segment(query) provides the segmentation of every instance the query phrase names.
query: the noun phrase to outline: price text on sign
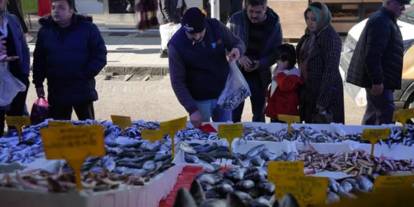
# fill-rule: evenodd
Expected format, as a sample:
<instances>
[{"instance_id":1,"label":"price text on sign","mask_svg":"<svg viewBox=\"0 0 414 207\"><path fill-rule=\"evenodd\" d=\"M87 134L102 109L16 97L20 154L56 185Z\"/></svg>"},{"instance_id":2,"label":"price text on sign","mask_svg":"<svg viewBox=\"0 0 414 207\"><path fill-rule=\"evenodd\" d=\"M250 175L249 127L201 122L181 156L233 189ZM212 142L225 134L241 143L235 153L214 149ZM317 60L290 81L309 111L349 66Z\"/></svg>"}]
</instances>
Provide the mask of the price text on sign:
<instances>
[{"instance_id":1,"label":"price text on sign","mask_svg":"<svg viewBox=\"0 0 414 207\"><path fill-rule=\"evenodd\" d=\"M123 130L131 126L132 124L131 117L127 116L121 116L115 115L111 115L112 122L116 125L117 125Z\"/></svg>"},{"instance_id":2,"label":"price text on sign","mask_svg":"<svg viewBox=\"0 0 414 207\"><path fill-rule=\"evenodd\" d=\"M304 162L301 161L295 162L281 161L279 162L272 161L274 162L269 162L268 167L268 174L269 180L276 183L277 182L275 181L284 176L304 176Z\"/></svg>"},{"instance_id":3,"label":"price text on sign","mask_svg":"<svg viewBox=\"0 0 414 207\"><path fill-rule=\"evenodd\" d=\"M397 110L394 114L394 120L403 124L405 124L409 119L414 118L414 109L399 109L401 110Z\"/></svg>"},{"instance_id":4,"label":"price text on sign","mask_svg":"<svg viewBox=\"0 0 414 207\"><path fill-rule=\"evenodd\" d=\"M402 189L413 188L414 182L414 176L378 176L375 180L374 190L389 189Z\"/></svg>"},{"instance_id":5,"label":"price text on sign","mask_svg":"<svg viewBox=\"0 0 414 207\"><path fill-rule=\"evenodd\" d=\"M243 125L241 124L223 124L218 126L218 136L224 138L226 138L228 141L230 146L231 146L233 139L237 137L241 137L243 134Z\"/></svg>"},{"instance_id":6,"label":"price text on sign","mask_svg":"<svg viewBox=\"0 0 414 207\"><path fill-rule=\"evenodd\" d=\"M153 142L160 140L164 137L164 134L162 130L142 130L141 132L141 136L145 139L150 141Z\"/></svg>"},{"instance_id":7,"label":"price text on sign","mask_svg":"<svg viewBox=\"0 0 414 207\"><path fill-rule=\"evenodd\" d=\"M45 128L41 129L40 131L47 159L65 159L72 168L75 173L77 189L82 190L81 177L81 167L86 157L91 156L105 156L104 143L104 128L101 126L94 125L92 126L64 126Z\"/></svg>"},{"instance_id":8,"label":"price text on sign","mask_svg":"<svg viewBox=\"0 0 414 207\"><path fill-rule=\"evenodd\" d=\"M277 197L282 198L285 194L289 193L293 195L297 200L301 206L313 205L320 204L324 204L326 200L327 195L328 183L328 179L326 178L317 177L297 176L287 176L277 180Z\"/></svg>"},{"instance_id":9,"label":"price text on sign","mask_svg":"<svg viewBox=\"0 0 414 207\"><path fill-rule=\"evenodd\" d=\"M364 129L363 131L362 138L368 141L369 141L374 144L378 142L379 140L383 140L388 138L391 132L392 131L388 128L386 129Z\"/></svg>"},{"instance_id":10,"label":"price text on sign","mask_svg":"<svg viewBox=\"0 0 414 207\"><path fill-rule=\"evenodd\" d=\"M187 121L187 117L183 117L181 118L180 118L164 122L160 123L160 127L164 132L169 134L172 139L174 137L176 132L185 128L186 126Z\"/></svg>"}]
</instances>

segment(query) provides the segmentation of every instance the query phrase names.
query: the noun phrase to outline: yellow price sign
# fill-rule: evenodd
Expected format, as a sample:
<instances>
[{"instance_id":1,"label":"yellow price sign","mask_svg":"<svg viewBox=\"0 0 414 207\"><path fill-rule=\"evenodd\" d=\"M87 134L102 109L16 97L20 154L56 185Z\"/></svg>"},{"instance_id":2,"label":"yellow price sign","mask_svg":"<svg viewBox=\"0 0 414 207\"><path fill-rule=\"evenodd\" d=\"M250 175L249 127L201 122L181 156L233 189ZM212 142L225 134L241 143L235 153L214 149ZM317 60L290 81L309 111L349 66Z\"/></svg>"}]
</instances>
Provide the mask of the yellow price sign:
<instances>
[{"instance_id":1,"label":"yellow price sign","mask_svg":"<svg viewBox=\"0 0 414 207\"><path fill-rule=\"evenodd\" d=\"M404 125L405 125L408 120L412 118L414 118L414 109L401 109L396 111L395 110L394 117L394 121L401 123Z\"/></svg>"},{"instance_id":2,"label":"yellow price sign","mask_svg":"<svg viewBox=\"0 0 414 207\"><path fill-rule=\"evenodd\" d=\"M242 137L243 133L243 129L244 129L242 124L223 124L218 126L218 136L227 139L229 143L230 149L233 141L236 137Z\"/></svg>"},{"instance_id":3,"label":"yellow price sign","mask_svg":"<svg viewBox=\"0 0 414 207\"><path fill-rule=\"evenodd\" d=\"M65 159L75 172L77 189L82 190L81 179L81 167L86 157L91 156L105 156L104 141L104 129L102 126L94 125L91 126L64 126L48 128L44 128L40 130L41 135L44 146L46 157L48 159Z\"/></svg>"},{"instance_id":4,"label":"yellow price sign","mask_svg":"<svg viewBox=\"0 0 414 207\"><path fill-rule=\"evenodd\" d=\"M122 130L124 130L132 125L131 117L127 116L111 115L111 119L114 124L119 126Z\"/></svg>"},{"instance_id":5,"label":"yellow price sign","mask_svg":"<svg viewBox=\"0 0 414 207\"><path fill-rule=\"evenodd\" d=\"M412 176L379 176L375 179L374 190L394 189L402 189L413 188L414 186L414 175L410 175Z\"/></svg>"},{"instance_id":6,"label":"yellow price sign","mask_svg":"<svg viewBox=\"0 0 414 207\"><path fill-rule=\"evenodd\" d=\"M145 129L141 131L141 137L143 137L143 138L152 142L154 142L160 140L164 137L164 134L162 130L149 130Z\"/></svg>"},{"instance_id":7,"label":"yellow price sign","mask_svg":"<svg viewBox=\"0 0 414 207\"><path fill-rule=\"evenodd\" d=\"M30 118L27 116L7 116L6 119L7 124L10 128L10 126L16 127L17 133L18 131L19 140L22 141L22 135L23 127L26 126L30 126L31 124Z\"/></svg>"},{"instance_id":8,"label":"yellow price sign","mask_svg":"<svg viewBox=\"0 0 414 207\"><path fill-rule=\"evenodd\" d=\"M302 161L288 162L290 161L272 161L268 163L268 177L270 181L275 182L281 177L286 176L304 176L304 162Z\"/></svg>"},{"instance_id":9,"label":"yellow price sign","mask_svg":"<svg viewBox=\"0 0 414 207\"><path fill-rule=\"evenodd\" d=\"M292 131L292 127L290 126L294 123L300 123L300 118L299 116L285 115L278 115L278 119L281 121L286 122L288 125L288 133L291 133Z\"/></svg>"},{"instance_id":10,"label":"yellow price sign","mask_svg":"<svg viewBox=\"0 0 414 207\"><path fill-rule=\"evenodd\" d=\"M329 183L327 178L317 177L300 176L296 176L292 175L293 176L285 176L282 178L278 179L276 184L277 188L276 195L278 198L282 198L285 194L289 193L293 195L297 200L300 206L306 206L311 205L324 204L326 201L328 187L328 183Z\"/></svg>"},{"instance_id":11,"label":"yellow price sign","mask_svg":"<svg viewBox=\"0 0 414 207\"><path fill-rule=\"evenodd\" d=\"M175 145L174 138L176 133L180 130L185 129L187 121L187 117L182 117L176 119L160 123L160 127L163 132L168 134L170 136L172 144L172 154L174 157L175 151Z\"/></svg>"},{"instance_id":12,"label":"yellow price sign","mask_svg":"<svg viewBox=\"0 0 414 207\"><path fill-rule=\"evenodd\" d=\"M49 121L48 123L48 127L66 127L73 126L72 123L63 121Z\"/></svg>"},{"instance_id":13,"label":"yellow price sign","mask_svg":"<svg viewBox=\"0 0 414 207\"><path fill-rule=\"evenodd\" d=\"M364 129L362 134L362 138L365 140L369 141L371 144L371 156L374 156L374 148L376 143L381 140L388 139L389 135L390 137L391 130L388 128L384 129Z\"/></svg>"}]
</instances>

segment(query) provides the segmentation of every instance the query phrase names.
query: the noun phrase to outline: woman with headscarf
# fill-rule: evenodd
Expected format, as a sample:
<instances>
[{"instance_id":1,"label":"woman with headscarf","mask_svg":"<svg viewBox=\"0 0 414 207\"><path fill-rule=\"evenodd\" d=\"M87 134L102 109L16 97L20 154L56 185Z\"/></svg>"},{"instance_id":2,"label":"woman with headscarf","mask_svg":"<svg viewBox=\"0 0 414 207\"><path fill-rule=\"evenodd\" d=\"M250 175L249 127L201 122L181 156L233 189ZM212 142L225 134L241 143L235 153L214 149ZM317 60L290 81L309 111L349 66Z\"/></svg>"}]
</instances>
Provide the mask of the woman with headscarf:
<instances>
[{"instance_id":1,"label":"woman with headscarf","mask_svg":"<svg viewBox=\"0 0 414 207\"><path fill-rule=\"evenodd\" d=\"M304 83L301 93L300 108L301 119L308 123L344 123L344 114L343 85L339 70L339 65L341 49L342 45L340 37L331 25L331 13L325 4L318 2L314 2L309 5L304 14L307 27L305 34L299 42L297 48L298 62Z\"/></svg>"}]
</instances>

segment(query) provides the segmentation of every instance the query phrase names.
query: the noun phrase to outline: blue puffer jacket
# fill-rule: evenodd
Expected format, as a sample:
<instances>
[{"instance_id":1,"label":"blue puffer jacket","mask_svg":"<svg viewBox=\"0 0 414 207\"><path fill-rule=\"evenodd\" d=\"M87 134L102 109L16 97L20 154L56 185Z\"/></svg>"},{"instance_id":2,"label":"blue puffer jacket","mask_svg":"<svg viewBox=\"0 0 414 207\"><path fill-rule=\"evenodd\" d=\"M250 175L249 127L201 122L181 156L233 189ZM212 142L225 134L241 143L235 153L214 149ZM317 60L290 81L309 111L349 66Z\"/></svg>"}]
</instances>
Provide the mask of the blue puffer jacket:
<instances>
[{"instance_id":1,"label":"blue puffer jacket","mask_svg":"<svg viewBox=\"0 0 414 207\"><path fill-rule=\"evenodd\" d=\"M50 104L65 105L70 105L81 104L98 100L98 95L95 89L95 81L94 77L103 69L107 62L106 61L107 50L103 39L97 27L92 22L91 18L78 15L73 15L71 27L63 28L59 27L50 17L42 18L39 21L42 26L38 33L38 37L34 53L33 72L33 82L37 88L42 87L45 79L47 79L48 85L48 97Z\"/></svg>"}]
</instances>

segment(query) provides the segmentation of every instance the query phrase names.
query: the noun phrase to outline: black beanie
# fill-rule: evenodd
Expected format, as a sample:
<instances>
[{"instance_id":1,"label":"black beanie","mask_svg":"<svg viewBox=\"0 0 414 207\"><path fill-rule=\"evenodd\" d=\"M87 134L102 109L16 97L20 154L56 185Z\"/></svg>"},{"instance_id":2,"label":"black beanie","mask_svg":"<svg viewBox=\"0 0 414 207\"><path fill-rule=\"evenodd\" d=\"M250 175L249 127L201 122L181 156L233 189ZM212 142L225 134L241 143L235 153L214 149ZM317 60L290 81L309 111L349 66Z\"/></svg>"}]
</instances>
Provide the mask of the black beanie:
<instances>
[{"instance_id":1,"label":"black beanie","mask_svg":"<svg viewBox=\"0 0 414 207\"><path fill-rule=\"evenodd\" d=\"M206 21L205 16L201 11L199 8L195 7L188 9L185 13L182 19L182 25L188 33L197 33L201 32L205 29L206 25Z\"/></svg>"}]
</instances>

